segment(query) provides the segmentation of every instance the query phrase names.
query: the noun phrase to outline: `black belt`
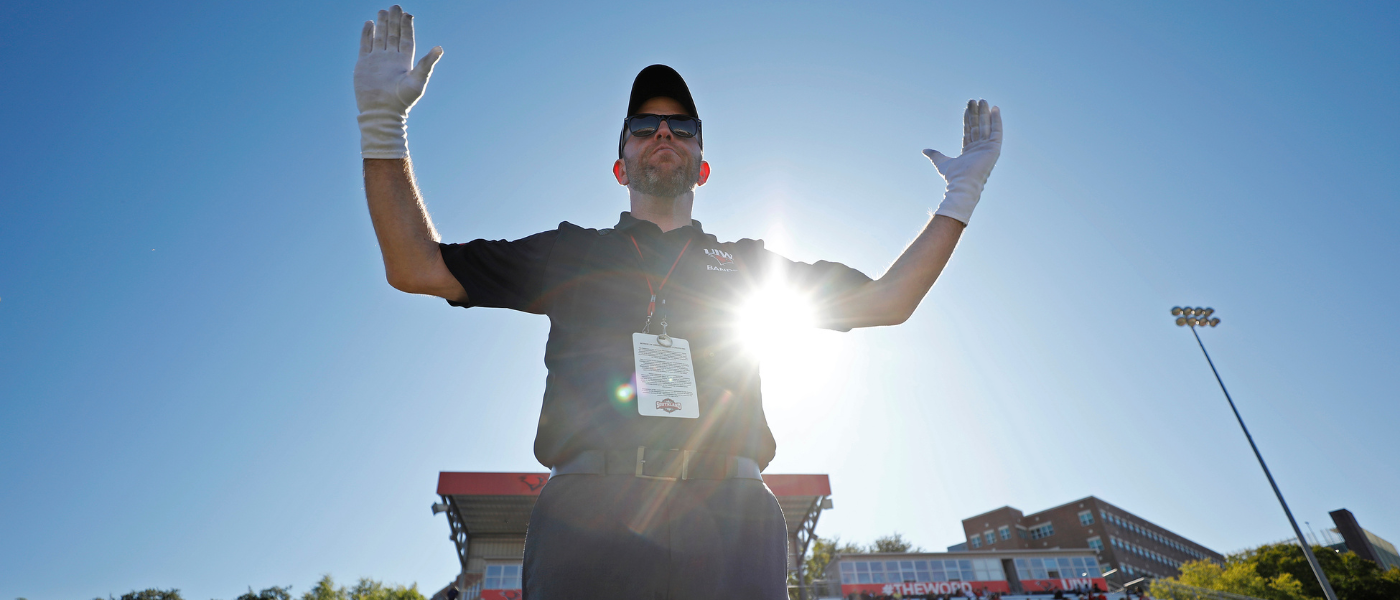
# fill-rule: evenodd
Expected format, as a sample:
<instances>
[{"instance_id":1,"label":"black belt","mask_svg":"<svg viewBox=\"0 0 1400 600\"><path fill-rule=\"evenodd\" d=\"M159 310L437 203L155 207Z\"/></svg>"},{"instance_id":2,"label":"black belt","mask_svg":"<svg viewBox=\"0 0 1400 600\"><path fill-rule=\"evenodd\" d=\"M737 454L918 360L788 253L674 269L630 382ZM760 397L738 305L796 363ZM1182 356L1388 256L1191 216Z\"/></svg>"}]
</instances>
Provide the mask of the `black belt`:
<instances>
[{"instance_id":1,"label":"black belt","mask_svg":"<svg viewBox=\"0 0 1400 600\"><path fill-rule=\"evenodd\" d=\"M734 478L762 480L758 464L752 459L746 457L704 452L677 450L662 450L640 447L635 450L587 450L551 468L551 476L575 474L589 474L602 475L625 474L641 478L673 480L710 479L714 480Z\"/></svg>"}]
</instances>

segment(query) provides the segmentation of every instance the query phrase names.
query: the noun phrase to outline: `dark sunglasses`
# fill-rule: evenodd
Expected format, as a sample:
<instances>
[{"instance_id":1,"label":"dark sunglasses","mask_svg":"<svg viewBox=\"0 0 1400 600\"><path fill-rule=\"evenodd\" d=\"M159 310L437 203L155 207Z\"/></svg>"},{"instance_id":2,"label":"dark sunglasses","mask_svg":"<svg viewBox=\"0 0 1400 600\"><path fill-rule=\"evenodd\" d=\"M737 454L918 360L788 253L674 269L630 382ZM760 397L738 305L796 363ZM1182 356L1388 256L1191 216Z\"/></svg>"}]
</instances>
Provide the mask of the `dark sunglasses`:
<instances>
[{"instance_id":1,"label":"dark sunglasses","mask_svg":"<svg viewBox=\"0 0 1400 600\"><path fill-rule=\"evenodd\" d=\"M687 115L676 114L670 115L646 114L638 114L627 118L624 123L632 136L645 137L655 134L662 121L668 122L670 130L677 136L683 138L699 136L701 121Z\"/></svg>"},{"instance_id":2,"label":"dark sunglasses","mask_svg":"<svg viewBox=\"0 0 1400 600\"><path fill-rule=\"evenodd\" d=\"M663 121L667 123L672 133L680 138L700 137L701 121L688 115L678 114L667 115L651 114L638 114L625 118L622 138L619 145L619 154L620 158L628 135L639 137L647 137L655 134Z\"/></svg>"}]
</instances>

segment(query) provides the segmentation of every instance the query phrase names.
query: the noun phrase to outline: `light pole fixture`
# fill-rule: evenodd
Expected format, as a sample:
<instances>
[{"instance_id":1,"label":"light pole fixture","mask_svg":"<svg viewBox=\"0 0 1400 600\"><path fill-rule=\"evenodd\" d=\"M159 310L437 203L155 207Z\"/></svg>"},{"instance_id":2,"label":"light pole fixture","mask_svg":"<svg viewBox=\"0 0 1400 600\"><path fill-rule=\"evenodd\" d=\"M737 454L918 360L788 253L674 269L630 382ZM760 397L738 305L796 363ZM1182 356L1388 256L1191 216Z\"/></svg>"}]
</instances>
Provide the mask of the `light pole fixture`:
<instances>
[{"instance_id":1,"label":"light pole fixture","mask_svg":"<svg viewBox=\"0 0 1400 600\"><path fill-rule=\"evenodd\" d=\"M1328 600L1339 600L1294 518L1267 466L1242 419L1200 338L1196 331L1198 327L1217 327L1221 319L1212 316L1215 312L1213 308L1187 307L1172 307L1171 312L1178 326L1186 326L1190 328L1231 408L1283 509L1293 529L1301 547Z\"/></svg>"}]
</instances>

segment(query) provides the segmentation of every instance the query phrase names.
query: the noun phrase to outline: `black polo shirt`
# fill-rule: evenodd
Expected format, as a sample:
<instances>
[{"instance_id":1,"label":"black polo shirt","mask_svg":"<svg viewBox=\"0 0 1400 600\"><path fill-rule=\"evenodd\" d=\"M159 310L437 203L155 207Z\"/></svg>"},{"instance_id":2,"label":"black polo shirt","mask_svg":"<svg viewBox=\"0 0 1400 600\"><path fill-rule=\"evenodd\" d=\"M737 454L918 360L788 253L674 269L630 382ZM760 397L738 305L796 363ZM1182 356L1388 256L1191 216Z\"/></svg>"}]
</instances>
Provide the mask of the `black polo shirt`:
<instances>
[{"instance_id":1,"label":"black polo shirt","mask_svg":"<svg viewBox=\"0 0 1400 600\"><path fill-rule=\"evenodd\" d=\"M468 303L454 306L505 308L549 316L552 324L544 358L548 373L535 445L536 458L546 467L557 464L583 450L634 449L639 446L724 453L751 457L765 467L773 458L776 446L762 409L758 358L741 344L737 316L746 299L772 277L782 277L787 285L811 298L819 326L840 330L826 314L849 293L872 279L844 265L822 261L812 264L790 261L764 248L761 240L720 241L703 231L699 222L663 233L658 226L623 213L613 229L585 229L564 221L558 228L513 241L476 240L465 244L441 244L443 260L468 294ZM697 419L641 416L628 390L635 389L631 334L643 330L650 296L644 274L657 288L674 263L675 268L659 298L650 333L661 334L660 319L666 316L669 335L687 340L692 350L700 408Z\"/></svg>"}]
</instances>

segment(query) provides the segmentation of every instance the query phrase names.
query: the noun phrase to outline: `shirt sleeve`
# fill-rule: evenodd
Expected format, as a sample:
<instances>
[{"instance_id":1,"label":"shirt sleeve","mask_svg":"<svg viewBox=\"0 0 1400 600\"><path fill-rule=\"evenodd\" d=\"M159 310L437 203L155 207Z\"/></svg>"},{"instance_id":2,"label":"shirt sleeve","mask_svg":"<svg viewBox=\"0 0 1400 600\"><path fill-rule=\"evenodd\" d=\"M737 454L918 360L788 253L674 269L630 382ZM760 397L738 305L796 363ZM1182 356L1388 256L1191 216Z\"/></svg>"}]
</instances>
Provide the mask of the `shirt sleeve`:
<instances>
[{"instance_id":1,"label":"shirt sleeve","mask_svg":"<svg viewBox=\"0 0 1400 600\"><path fill-rule=\"evenodd\" d=\"M554 230L538 233L515 241L478 239L464 244L440 244L440 250L445 264L467 293L467 303L448 302L453 306L504 308L542 315L546 311L541 301L546 267L559 233Z\"/></svg>"},{"instance_id":2,"label":"shirt sleeve","mask_svg":"<svg viewBox=\"0 0 1400 600\"><path fill-rule=\"evenodd\" d=\"M764 274L766 278L777 277L785 286L809 299L812 306L817 327L839 331L849 331L851 326L841 321L839 309L860 288L873 280L860 271L840 263L824 261L809 263L790 260L762 247L762 241L758 240L760 254L765 265Z\"/></svg>"}]
</instances>

